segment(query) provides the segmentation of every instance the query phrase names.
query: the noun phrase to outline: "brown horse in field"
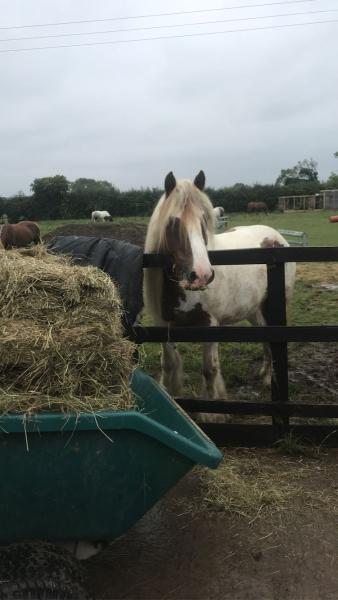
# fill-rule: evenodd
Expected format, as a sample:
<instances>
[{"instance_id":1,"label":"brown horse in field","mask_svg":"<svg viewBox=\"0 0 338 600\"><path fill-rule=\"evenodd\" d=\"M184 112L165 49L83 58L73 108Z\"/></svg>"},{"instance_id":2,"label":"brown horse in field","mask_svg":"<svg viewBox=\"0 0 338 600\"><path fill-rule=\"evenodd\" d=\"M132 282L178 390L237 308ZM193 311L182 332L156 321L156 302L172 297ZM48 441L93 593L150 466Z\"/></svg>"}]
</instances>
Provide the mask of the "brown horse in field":
<instances>
[{"instance_id":1,"label":"brown horse in field","mask_svg":"<svg viewBox=\"0 0 338 600\"><path fill-rule=\"evenodd\" d=\"M268 208L265 202L249 202L247 206L247 211L248 213L252 213L257 212L255 213L261 212L265 212L263 213L268 214Z\"/></svg>"},{"instance_id":2,"label":"brown horse in field","mask_svg":"<svg viewBox=\"0 0 338 600\"><path fill-rule=\"evenodd\" d=\"M31 244L37 244L41 243L41 237L40 230L37 224L31 221L22 221L16 224L5 224L0 227L0 247L7 249L25 247Z\"/></svg>"}]
</instances>

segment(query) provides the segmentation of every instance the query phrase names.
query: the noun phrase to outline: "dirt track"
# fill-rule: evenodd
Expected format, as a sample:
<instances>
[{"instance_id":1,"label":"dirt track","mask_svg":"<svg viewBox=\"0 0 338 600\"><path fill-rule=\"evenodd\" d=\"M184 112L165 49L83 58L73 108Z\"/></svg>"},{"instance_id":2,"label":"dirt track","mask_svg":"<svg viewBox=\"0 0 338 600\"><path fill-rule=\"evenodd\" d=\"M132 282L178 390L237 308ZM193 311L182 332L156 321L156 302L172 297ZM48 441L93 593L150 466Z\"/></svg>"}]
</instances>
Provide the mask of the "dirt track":
<instances>
[{"instance_id":1,"label":"dirt track","mask_svg":"<svg viewBox=\"0 0 338 600\"><path fill-rule=\"evenodd\" d=\"M43 236L43 240L47 242L57 236L77 235L82 236L90 236L104 238L114 238L120 240L124 240L143 247L146 234L147 225L140 223L126 223L122 224L110 223L94 224L91 223L87 224L70 224L62 226Z\"/></svg>"},{"instance_id":2,"label":"dirt track","mask_svg":"<svg viewBox=\"0 0 338 600\"><path fill-rule=\"evenodd\" d=\"M175 491L157 505L126 535L117 541L103 553L87 562L90 584L97 598L155 600L159 599L193 600L336 600L338 596L338 515L330 512L330 506L314 506L305 502L305 493L311 494L311 490L332 491L333 487L338 485L337 468L337 454L331 453L330 457L313 463L311 479L307 483L307 490L292 502L289 510L275 515L268 519L258 518L252 522L247 518L232 514L192 512L176 505L175 498L188 502L198 488L198 483L192 474L178 485Z\"/></svg>"}]
</instances>

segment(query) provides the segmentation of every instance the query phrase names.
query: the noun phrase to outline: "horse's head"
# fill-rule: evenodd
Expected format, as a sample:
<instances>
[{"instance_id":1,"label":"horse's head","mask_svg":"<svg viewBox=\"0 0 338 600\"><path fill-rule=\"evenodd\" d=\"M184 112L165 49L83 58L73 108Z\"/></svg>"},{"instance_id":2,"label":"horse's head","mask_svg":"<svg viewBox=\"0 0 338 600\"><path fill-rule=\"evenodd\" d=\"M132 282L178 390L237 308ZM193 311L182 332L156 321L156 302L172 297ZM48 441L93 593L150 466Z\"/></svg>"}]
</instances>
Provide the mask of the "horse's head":
<instances>
[{"instance_id":1,"label":"horse's head","mask_svg":"<svg viewBox=\"0 0 338 600\"><path fill-rule=\"evenodd\" d=\"M205 288L214 278L214 272L210 264L207 248L212 238L214 229L214 216L212 204L209 199L203 191L205 184L205 175L201 170L193 182L189 180L176 180L172 172L165 177L165 192L154 212L150 225L150 229L157 230L157 252L171 255L173 263L172 275L184 289L197 290Z\"/></svg>"}]
</instances>

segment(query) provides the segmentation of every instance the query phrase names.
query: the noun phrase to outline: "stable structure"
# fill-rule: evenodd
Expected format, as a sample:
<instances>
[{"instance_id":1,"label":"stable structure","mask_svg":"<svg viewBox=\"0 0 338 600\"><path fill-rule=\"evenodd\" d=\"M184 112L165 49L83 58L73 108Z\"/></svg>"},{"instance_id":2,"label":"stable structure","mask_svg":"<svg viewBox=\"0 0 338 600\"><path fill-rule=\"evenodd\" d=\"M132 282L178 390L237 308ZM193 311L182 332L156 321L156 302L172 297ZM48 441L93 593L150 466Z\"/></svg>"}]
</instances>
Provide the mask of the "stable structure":
<instances>
[{"instance_id":1,"label":"stable structure","mask_svg":"<svg viewBox=\"0 0 338 600\"><path fill-rule=\"evenodd\" d=\"M334 190L322 190L321 194L323 195L323 208L326 209L338 209L338 190L336 189Z\"/></svg>"},{"instance_id":2,"label":"stable structure","mask_svg":"<svg viewBox=\"0 0 338 600\"><path fill-rule=\"evenodd\" d=\"M278 207L280 211L295 210L303 210L334 209L338 209L338 190L334 189L329 190L323 190L319 193L307 195L280 196L278 202Z\"/></svg>"},{"instance_id":3,"label":"stable structure","mask_svg":"<svg viewBox=\"0 0 338 600\"><path fill-rule=\"evenodd\" d=\"M288 210L293 210L324 209L323 198L322 194L315 194L313 195L303 195L283 196L279 197L278 203L278 207L280 211L284 212Z\"/></svg>"},{"instance_id":4,"label":"stable structure","mask_svg":"<svg viewBox=\"0 0 338 600\"><path fill-rule=\"evenodd\" d=\"M271 402L257 402L184 399L178 400L183 408L192 412L201 412L221 414L260 415L271 416L271 424L254 424L210 423L201 425L202 429L220 446L232 446L261 447L270 446L291 433L298 438L320 444L338 447L338 426L324 424L290 424L289 417L326 419L338 418L338 404L297 404L289 401L288 350L288 342L338 342L338 325L322 326L286 326L285 262L338 262L338 247L284 247L282 248L262 248L218 251L209 251L210 264L217 265L266 264L268 281L267 314L268 326L262 327L231 326L219 327L153 327L135 326L129 335L138 343L153 342L270 342L273 361L273 374L271 386ZM170 257L152 254L144 254L143 267L162 268L170 265Z\"/></svg>"}]
</instances>

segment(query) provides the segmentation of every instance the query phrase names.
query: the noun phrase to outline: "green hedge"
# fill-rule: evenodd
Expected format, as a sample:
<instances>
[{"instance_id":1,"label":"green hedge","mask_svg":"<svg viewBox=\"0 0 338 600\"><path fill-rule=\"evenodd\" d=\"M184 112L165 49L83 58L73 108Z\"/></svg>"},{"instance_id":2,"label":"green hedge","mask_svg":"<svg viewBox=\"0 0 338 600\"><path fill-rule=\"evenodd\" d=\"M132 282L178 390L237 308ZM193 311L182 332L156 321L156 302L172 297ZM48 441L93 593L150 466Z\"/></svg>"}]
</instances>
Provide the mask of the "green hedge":
<instances>
[{"instance_id":1,"label":"green hedge","mask_svg":"<svg viewBox=\"0 0 338 600\"><path fill-rule=\"evenodd\" d=\"M59 194L52 201L50 196L36 198L34 194L30 196L17 196L10 198L0 198L0 214L6 213L10 221L15 222L21 218L37 220L63 218L67 219L90 218L92 210L108 210L113 217L122 216L150 216L163 191L156 188L149 188L122 192L111 186L112 189L102 190L97 193L91 192L68 191L63 196ZM216 189L209 187L206 191L214 206L222 206L226 213L246 211L248 203L252 201L265 202L270 211L277 210L278 196L298 194L310 194L318 191L319 187L316 183L299 186L280 187L282 186L256 184L251 186L242 184Z\"/></svg>"}]
</instances>

